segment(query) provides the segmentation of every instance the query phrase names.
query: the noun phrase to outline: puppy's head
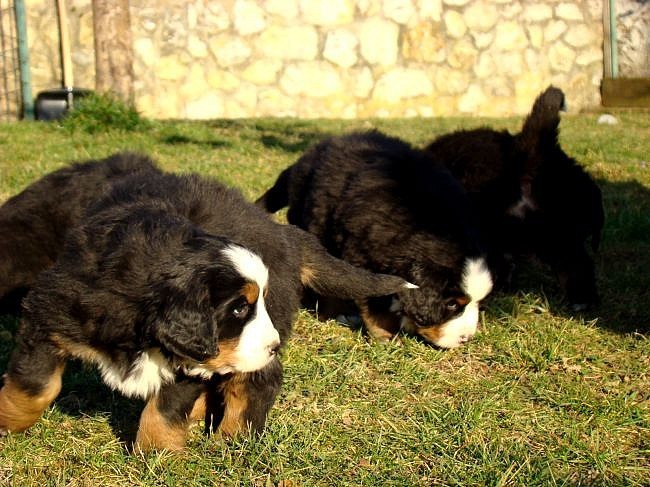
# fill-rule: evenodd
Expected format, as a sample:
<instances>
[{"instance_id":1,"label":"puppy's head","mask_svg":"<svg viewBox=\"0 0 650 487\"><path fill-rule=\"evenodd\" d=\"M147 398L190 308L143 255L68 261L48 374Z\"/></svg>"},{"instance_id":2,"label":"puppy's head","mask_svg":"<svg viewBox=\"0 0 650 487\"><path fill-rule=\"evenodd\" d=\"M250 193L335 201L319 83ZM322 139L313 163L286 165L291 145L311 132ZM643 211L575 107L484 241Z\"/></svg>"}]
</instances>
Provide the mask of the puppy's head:
<instances>
[{"instance_id":1,"label":"puppy's head","mask_svg":"<svg viewBox=\"0 0 650 487\"><path fill-rule=\"evenodd\" d=\"M461 272L450 268L438 268L434 269L423 266L414 267L413 283L419 284L420 288L399 293L398 299L394 301L392 310L402 314L402 327L406 332L420 336L430 343L442 348L455 348L469 341L477 331L479 315L479 302L488 295L492 288L492 277L483 258L466 258Z\"/></svg>"},{"instance_id":2,"label":"puppy's head","mask_svg":"<svg viewBox=\"0 0 650 487\"><path fill-rule=\"evenodd\" d=\"M154 336L166 350L178 357L190 374L208 376L213 373L250 372L258 370L269 364L275 357L280 345L279 335L270 318L265 305L265 295L268 288L268 270L258 255L241 246L213 237L201 236L185 242L186 250L168 271L168 278L156 286L155 292L158 296L159 307L154 327Z\"/></svg>"}]
</instances>

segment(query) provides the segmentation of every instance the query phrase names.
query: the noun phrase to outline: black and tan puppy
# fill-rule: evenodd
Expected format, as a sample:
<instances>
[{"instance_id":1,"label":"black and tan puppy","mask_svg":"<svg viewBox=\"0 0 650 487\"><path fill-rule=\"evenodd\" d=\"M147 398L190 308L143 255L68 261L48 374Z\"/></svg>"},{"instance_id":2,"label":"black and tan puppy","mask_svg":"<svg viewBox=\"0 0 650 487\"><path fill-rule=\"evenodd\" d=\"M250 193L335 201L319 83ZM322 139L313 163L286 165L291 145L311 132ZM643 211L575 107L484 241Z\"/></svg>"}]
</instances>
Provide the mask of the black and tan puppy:
<instances>
[{"instance_id":1,"label":"black and tan puppy","mask_svg":"<svg viewBox=\"0 0 650 487\"><path fill-rule=\"evenodd\" d=\"M354 265L374 271L398 275L419 286L417 290L398 293L394 298L358 299L357 304L368 333L379 340L389 340L401 329L424 338L435 345L446 348L457 347L471 339L477 329L480 302L491 291L492 281L477 240L468 198L463 190L446 169L432 166L424 153L414 149L404 142L375 131L328 138L308 150L300 159L281 174L273 187L256 202L270 213L288 205L288 220L318 237L330 253Z\"/></svg>"},{"instance_id":2,"label":"black and tan puppy","mask_svg":"<svg viewBox=\"0 0 650 487\"><path fill-rule=\"evenodd\" d=\"M244 200L238 192L201 177L142 172L117 182L102 200L90 206L78 225L68 230L64 246L54 265L42 273L25 299L23 320L0 394L0 432L15 432L29 428L59 393L65 360L74 357L97 365L106 384L123 394L148 400L140 420L136 446L142 450L154 448L180 449L184 446L187 428L192 420L207 415L208 424L229 436L250 428L259 431L278 392L283 372L276 352L286 342L305 285L321 293L347 298L393 293L407 285L400 277L373 275L329 256L312 236L292 226L273 223L264 212Z\"/></svg>"},{"instance_id":3,"label":"black and tan puppy","mask_svg":"<svg viewBox=\"0 0 650 487\"><path fill-rule=\"evenodd\" d=\"M598 248L604 220L604 213L600 189L584 169L563 151L558 141L559 113L565 103L563 91L551 86L537 97L520 133L513 135L506 131L497 131L487 128L460 131L438 137L426 149L437 163L443 163L464 186L472 199L479 218L483 235L491 248L491 256L498 277L508 273L504 256L533 254L549 265L556 273L563 287L569 304L574 310L581 310L597 303L594 263L586 248L586 243L590 238L593 251Z\"/></svg>"},{"instance_id":4,"label":"black and tan puppy","mask_svg":"<svg viewBox=\"0 0 650 487\"><path fill-rule=\"evenodd\" d=\"M148 157L132 154L121 154L103 159L74 164L53 172L30 185L20 193L7 200L0 208L0 298L11 292L30 288L41 271L53 265L61 250L65 234L69 228L78 222L87 206L102 197L112 184L135 173L160 173Z\"/></svg>"}]
</instances>

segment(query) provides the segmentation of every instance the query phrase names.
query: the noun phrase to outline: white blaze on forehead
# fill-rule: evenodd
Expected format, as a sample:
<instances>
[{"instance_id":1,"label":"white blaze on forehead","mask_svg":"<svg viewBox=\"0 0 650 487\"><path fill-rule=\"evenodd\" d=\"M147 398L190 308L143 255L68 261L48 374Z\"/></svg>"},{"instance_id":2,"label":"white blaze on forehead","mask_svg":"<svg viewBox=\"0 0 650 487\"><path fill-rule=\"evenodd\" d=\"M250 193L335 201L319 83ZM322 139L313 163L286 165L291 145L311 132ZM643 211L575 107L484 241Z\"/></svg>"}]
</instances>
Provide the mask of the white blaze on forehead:
<instances>
[{"instance_id":1,"label":"white blaze on forehead","mask_svg":"<svg viewBox=\"0 0 650 487\"><path fill-rule=\"evenodd\" d=\"M238 245L230 245L223 250L223 254L228 258L239 273L245 278L258 284L261 293L265 288L268 281L268 269L258 255Z\"/></svg>"},{"instance_id":2,"label":"white blaze on forehead","mask_svg":"<svg viewBox=\"0 0 650 487\"><path fill-rule=\"evenodd\" d=\"M259 288L258 301L254 304L255 310L250 314L254 317L247 322L241 333L236 351L236 362L233 367L240 372L249 372L261 369L269 363L274 357L274 351L280 343L279 333L273 324L266 308L263 291L268 283L268 269L259 256L239 246L231 245L224 250L224 254L230 259L236 269L244 278L257 284Z\"/></svg>"}]
</instances>

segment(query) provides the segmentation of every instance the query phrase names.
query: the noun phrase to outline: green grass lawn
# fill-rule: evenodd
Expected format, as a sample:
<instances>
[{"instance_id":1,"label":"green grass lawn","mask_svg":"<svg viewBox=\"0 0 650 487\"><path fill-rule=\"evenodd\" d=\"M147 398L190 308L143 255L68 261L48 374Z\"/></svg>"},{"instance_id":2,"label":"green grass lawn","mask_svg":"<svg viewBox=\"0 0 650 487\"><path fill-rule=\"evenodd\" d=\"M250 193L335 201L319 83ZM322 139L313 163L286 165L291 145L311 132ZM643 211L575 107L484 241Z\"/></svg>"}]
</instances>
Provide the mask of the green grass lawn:
<instances>
[{"instance_id":1,"label":"green grass lawn","mask_svg":"<svg viewBox=\"0 0 650 487\"><path fill-rule=\"evenodd\" d=\"M0 486L225 485L283 486L314 485L504 485L650 485L650 167L650 112L620 112L618 126L597 125L597 113L563 117L560 140L568 153L583 163L602 187L607 219L601 251L596 257L602 303L598 310L583 316L571 316L561 307L557 285L545 267L526 265L518 277L519 293L495 293L487 300L480 335L466 347L443 352L406 337L401 345L373 345L360 332L333 322L320 323L306 312L299 313L292 339L284 351L285 383L261 436L226 440L216 436L204 438L196 427L184 454L154 453L144 456L127 453L128 439L132 438L142 404L119 396L104 386L93 369L71 361L65 373L63 392L41 420L26 433L0 438ZM132 133L112 130L94 134L64 129L52 123L0 124L0 203L37 178L74 160L98 158L123 149L147 152L167 170L201 172L238 188L251 200L260 195L304 149L324 135L373 126L419 145L446 131L485 125L517 131L522 119L447 119L434 120L312 121L274 119L194 122L154 122ZM0 371L5 370L17 321L7 315L0 317Z\"/></svg>"}]
</instances>

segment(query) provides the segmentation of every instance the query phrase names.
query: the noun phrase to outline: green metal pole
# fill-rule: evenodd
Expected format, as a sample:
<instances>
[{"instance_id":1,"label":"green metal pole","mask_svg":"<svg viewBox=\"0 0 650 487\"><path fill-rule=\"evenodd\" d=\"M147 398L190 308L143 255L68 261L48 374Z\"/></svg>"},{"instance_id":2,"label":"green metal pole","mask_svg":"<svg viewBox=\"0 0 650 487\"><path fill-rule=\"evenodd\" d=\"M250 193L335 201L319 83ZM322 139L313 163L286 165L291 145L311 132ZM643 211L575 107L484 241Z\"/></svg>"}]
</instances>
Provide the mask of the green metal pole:
<instances>
[{"instance_id":1,"label":"green metal pole","mask_svg":"<svg viewBox=\"0 0 650 487\"><path fill-rule=\"evenodd\" d=\"M618 68L617 41L616 18L615 4L615 0L609 0L610 26L610 38L611 60L611 66L612 78L618 78Z\"/></svg>"},{"instance_id":2,"label":"green metal pole","mask_svg":"<svg viewBox=\"0 0 650 487\"><path fill-rule=\"evenodd\" d=\"M23 108L23 117L30 120L34 119L34 106L32 94L29 55L27 38L26 15L24 0L15 0L14 9L15 9L16 25L18 40L18 54L20 66L21 89Z\"/></svg>"}]
</instances>

